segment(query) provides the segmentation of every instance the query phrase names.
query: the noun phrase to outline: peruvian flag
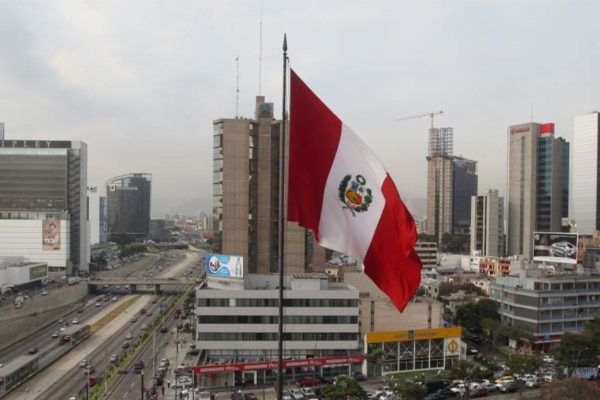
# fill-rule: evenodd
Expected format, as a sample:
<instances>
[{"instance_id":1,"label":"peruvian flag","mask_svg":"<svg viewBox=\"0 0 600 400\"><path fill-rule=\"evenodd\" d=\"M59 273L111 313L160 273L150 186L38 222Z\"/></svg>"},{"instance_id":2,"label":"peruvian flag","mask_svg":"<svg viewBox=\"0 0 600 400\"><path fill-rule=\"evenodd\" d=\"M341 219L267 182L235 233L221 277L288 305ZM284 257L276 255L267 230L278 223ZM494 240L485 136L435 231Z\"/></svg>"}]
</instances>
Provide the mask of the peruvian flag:
<instances>
[{"instance_id":1,"label":"peruvian flag","mask_svg":"<svg viewBox=\"0 0 600 400\"><path fill-rule=\"evenodd\" d=\"M381 290L386 293L398 309L402 311L417 289L420 282L421 262L414 249L417 236L414 220L401 200L393 181L373 152L317 97L295 72L291 71L289 167L288 202L288 220L297 222L302 226L313 230L320 245L351 256L362 262L364 271Z\"/></svg>"}]
</instances>

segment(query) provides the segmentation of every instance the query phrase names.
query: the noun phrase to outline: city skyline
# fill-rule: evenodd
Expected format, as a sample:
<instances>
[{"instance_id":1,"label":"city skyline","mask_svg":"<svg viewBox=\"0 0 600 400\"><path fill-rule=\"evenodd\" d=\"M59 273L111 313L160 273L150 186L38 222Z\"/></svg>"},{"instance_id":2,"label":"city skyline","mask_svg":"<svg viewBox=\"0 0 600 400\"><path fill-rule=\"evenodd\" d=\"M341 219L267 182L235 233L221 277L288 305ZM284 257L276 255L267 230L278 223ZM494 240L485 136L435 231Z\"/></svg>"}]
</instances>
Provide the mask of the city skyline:
<instances>
[{"instance_id":1,"label":"city skyline","mask_svg":"<svg viewBox=\"0 0 600 400\"><path fill-rule=\"evenodd\" d=\"M571 141L574 117L596 110L600 101L592 76L600 56L593 38L599 29L593 22L593 3L579 9L570 2L549 5L538 2L523 4L486 4L429 2L407 5L390 3L366 4L354 2L328 3L327 8L316 2L284 5L269 1L249 3L165 5L144 2L144 6L79 3L56 3L2 4L7 21L0 29L4 52L0 72L2 122L6 123L6 139L80 140L89 144L89 184L100 187L109 178L135 169L154 174L153 215L211 209L211 163L212 121L223 115L236 115L236 56L240 59L240 116L251 117L253 100L258 91L260 9L263 21L262 72L262 94L275 103L275 115L281 114L281 42L284 31L288 33L291 63L307 80L380 157L405 199L426 199L427 118L398 122L393 119L444 109L444 115L436 117L436 126L452 126L455 130L455 154L478 161L479 192L495 187L506 197L506 156L507 126L530 121L555 122L557 135ZM500 157L482 157L492 147ZM563 26L564 30L549 30L550 26ZM132 10L140 16L131 19Z\"/></svg>"}]
</instances>

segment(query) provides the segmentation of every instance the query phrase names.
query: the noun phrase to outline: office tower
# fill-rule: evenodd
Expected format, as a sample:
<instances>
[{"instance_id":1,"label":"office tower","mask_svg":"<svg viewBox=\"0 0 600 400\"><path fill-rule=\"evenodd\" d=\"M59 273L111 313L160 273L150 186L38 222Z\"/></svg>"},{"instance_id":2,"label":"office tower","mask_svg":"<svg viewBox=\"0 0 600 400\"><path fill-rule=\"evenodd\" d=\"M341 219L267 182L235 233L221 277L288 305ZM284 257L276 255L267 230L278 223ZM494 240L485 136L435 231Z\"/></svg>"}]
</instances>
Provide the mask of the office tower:
<instances>
[{"instance_id":1,"label":"office tower","mask_svg":"<svg viewBox=\"0 0 600 400\"><path fill-rule=\"evenodd\" d=\"M100 242L100 197L96 186L87 188L87 198L89 237L89 244L92 245L96 244Z\"/></svg>"},{"instance_id":2,"label":"office tower","mask_svg":"<svg viewBox=\"0 0 600 400\"><path fill-rule=\"evenodd\" d=\"M470 218L470 197L477 194L477 178L475 161L452 155L453 147L453 128L434 128L429 131L428 170L427 226L426 233L430 235L435 235L439 244L444 233L463 234L469 234Z\"/></svg>"},{"instance_id":3,"label":"office tower","mask_svg":"<svg viewBox=\"0 0 600 400\"><path fill-rule=\"evenodd\" d=\"M0 140L4 140L5 128L5 124L2 122L0 122Z\"/></svg>"},{"instance_id":4,"label":"office tower","mask_svg":"<svg viewBox=\"0 0 600 400\"><path fill-rule=\"evenodd\" d=\"M48 262L49 272L62 272L72 275L88 272L89 254L89 244L87 220L87 144L77 141L14 140L0 141L0 236L8 238L0 241L0 256L23 256L34 262Z\"/></svg>"},{"instance_id":5,"label":"office tower","mask_svg":"<svg viewBox=\"0 0 600 400\"><path fill-rule=\"evenodd\" d=\"M278 271L277 258L277 238L279 199L279 141L281 122L273 118L273 104L265 102L264 96L257 96L256 101L255 118L217 119L213 124L214 153L213 166L213 230L217 233L215 250L224 254L243 256L245 261L244 266L246 273L269 273ZM284 262L287 273L305 272L307 232L295 223L285 222ZM283 200L287 208L287 199Z\"/></svg>"},{"instance_id":6,"label":"office tower","mask_svg":"<svg viewBox=\"0 0 600 400\"><path fill-rule=\"evenodd\" d=\"M470 244L471 254L477 250L481 256L488 256L499 257L504 255L504 198L499 196L497 189L489 190L485 195L472 196L471 201L471 223L470 234L471 240Z\"/></svg>"},{"instance_id":7,"label":"office tower","mask_svg":"<svg viewBox=\"0 0 600 400\"><path fill-rule=\"evenodd\" d=\"M133 173L112 178L107 181L106 186L108 214L108 235L110 240L114 240L119 235L126 234L140 239L148 236L149 232L151 205L151 187L152 175L147 173Z\"/></svg>"},{"instance_id":8,"label":"office tower","mask_svg":"<svg viewBox=\"0 0 600 400\"><path fill-rule=\"evenodd\" d=\"M100 196L99 201L99 242L102 243L108 242L108 211L107 196Z\"/></svg>"},{"instance_id":9,"label":"office tower","mask_svg":"<svg viewBox=\"0 0 600 400\"><path fill-rule=\"evenodd\" d=\"M569 144L564 139L554 137L554 123L541 124L533 122L511 126L508 128L509 140L509 176L508 189L509 193L508 216L508 255L523 255L527 258L531 258L533 235L534 231L555 232L561 231L561 218L568 216Z\"/></svg>"},{"instance_id":10,"label":"office tower","mask_svg":"<svg viewBox=\"0 0 600 400\"><path fill-rule=\"evenodd\" d=\"M590 235L595 231L600 230L599 194L600 190L599 159L600 154L598 146L600 142L600 115L597 111L588 114L575 117L574 122L572 176L572 212L570 217L575 220L578 234Z\"/></svg>"}]
</instances>

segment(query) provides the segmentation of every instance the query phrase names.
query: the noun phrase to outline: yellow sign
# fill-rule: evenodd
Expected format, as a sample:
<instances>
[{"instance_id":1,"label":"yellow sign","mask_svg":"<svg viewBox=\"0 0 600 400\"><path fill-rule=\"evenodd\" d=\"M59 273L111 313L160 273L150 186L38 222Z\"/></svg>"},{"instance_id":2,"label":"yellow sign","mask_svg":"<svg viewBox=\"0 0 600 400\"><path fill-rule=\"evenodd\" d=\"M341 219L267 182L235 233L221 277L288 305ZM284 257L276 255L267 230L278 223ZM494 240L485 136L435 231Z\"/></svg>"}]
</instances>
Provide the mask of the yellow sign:
<instances>
[{"instance_id":1,"label":"yellow sign","mask_svg":"<svg viewBox=\"0 0 600 400\"><path fill-rule=\"evenodd\" d=\"M455 353L458 351L459 347L459 346L456 340L454 339L452 339L448 342L447 349L449 353Z\"/></svg>"},{"instance_id":2,"label":"yellow sign","mask_svg":"<svg viewBox=\"0 0 600 400\"><path fill-rule=\"evenodd\" d=\"M424 329L410 330L386 332L372 332L366 334L367 343L377 343L402 341L434 339L453 338L460 338L462 334L462 327L448 327L446 328L440 328Z\"/></svg>"}]
</instances>

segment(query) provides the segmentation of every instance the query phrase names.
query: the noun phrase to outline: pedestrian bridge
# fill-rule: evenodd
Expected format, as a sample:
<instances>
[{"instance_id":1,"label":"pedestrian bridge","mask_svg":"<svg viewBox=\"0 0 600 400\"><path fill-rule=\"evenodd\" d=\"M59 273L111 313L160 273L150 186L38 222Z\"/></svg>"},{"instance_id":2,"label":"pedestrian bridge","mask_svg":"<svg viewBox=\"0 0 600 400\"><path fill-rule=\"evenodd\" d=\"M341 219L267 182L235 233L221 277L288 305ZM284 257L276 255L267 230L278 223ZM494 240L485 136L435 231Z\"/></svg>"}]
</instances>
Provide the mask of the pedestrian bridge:
<instances>
[{"instance_id":1,"label":"pedestrian bridge","mask_svg":"<svg viewBox=\"0 0 600 400\"><path fill-rule=\"evenodd\" d=\"M184 290L190 286L199 283L196 279L178 278L103 278L101 279L91 279L86 282L90 293L113 292L127 291L131 293L149 292L154 293L175 293ZM119 289L115 288L119 285Z\"/></svg>"}]
</instances>

